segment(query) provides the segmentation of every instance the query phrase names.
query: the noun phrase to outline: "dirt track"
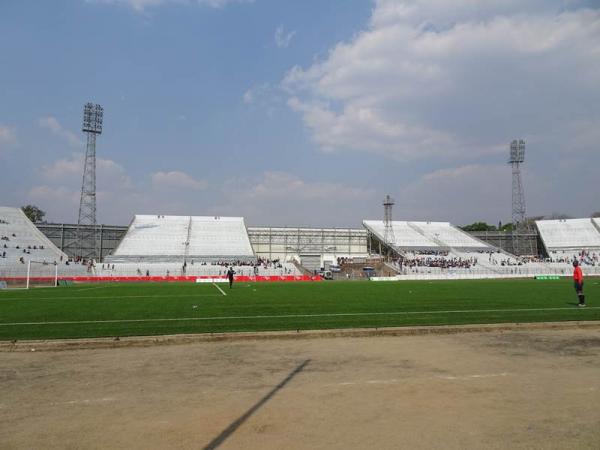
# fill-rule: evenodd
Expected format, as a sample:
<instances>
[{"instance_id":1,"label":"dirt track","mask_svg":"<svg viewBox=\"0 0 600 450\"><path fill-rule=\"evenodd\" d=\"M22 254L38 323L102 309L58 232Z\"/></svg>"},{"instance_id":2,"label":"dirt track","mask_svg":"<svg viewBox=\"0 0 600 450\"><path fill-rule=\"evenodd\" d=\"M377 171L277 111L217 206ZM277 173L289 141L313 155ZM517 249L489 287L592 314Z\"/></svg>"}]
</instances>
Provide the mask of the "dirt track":
<instances>
[{"instance_id":1,"label":"dirt track","mask_svg":"<svg viewBox=\"0 0 600 450\"><path fill-rule=\"evenodd\" d=\"M449 335L193 343L165 346L45 352L0 353L0 448L207 448L233 449L330 448L600 448L600 329L543 330Z\"/></svg>"}]
</instances>

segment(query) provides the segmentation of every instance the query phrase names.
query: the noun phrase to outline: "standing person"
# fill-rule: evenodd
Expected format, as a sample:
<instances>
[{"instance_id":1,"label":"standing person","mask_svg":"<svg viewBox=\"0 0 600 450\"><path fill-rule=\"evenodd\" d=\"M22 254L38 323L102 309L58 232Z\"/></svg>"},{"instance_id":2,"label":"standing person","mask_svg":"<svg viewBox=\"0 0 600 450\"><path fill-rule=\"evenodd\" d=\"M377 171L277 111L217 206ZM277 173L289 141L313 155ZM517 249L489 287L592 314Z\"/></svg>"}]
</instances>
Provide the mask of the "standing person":
<instances>
[{"instance_id":1,"label":"standing person","mask_svg":"<svg viewBox=\"0 0 600 450\"><path fill-rule=\"evenodd\" d=\"M586 307L585 300L585 296L583 293L583 286L584 280L582 271L577 260L573 260L574 273L573 271L574 286L579 300L578 307Z\"/></svg>"},{"instance_id":2,"label":"standing person","mask_svg":"<svg viewBox=\"0 0 600 450\"><path fill-rule=\"evenodd\" d=\"M229 286L231 290L233 284L235 271L234 271L232 267L229 267L229 268L227 272L227 277L229 281Z\"/></svg>"}]
</instances>

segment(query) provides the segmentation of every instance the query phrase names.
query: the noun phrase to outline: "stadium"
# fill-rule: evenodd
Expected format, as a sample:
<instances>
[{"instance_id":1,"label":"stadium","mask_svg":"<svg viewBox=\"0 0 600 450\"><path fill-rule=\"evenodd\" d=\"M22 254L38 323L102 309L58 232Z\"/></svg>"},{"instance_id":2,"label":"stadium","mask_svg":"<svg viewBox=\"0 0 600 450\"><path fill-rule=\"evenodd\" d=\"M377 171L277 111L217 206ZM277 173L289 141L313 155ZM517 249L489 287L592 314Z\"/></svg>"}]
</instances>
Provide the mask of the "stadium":
<instances>
[{"instance_id":1,"label":"stadium","mask_svg":"<svg viewBox=\"0 0 600 450\"><path fill-rule=\"evenodd\" d=\"M551 355L557 349L573 362L577 375L593 376L581 361L595 353L600 310L593 300L600 294L600 219L596 218L545 220L515 222L513 232L467 232L448 222L392 220L393 201L388 194L384 201L383 220L364 219L360 228L252 227L241 217L134 214L128 226L111 225L33 223L21 208L0 207L0 351L12 353L8 364L25 370L23 352L39 352L45 382L59 383L57 368L72 370L81 363L51 356L58 351L82 352L85 377L102 386L104 377L117 378L123 355L139 368L131 370L131 379L143 386L147 381L145 357L161 361L149 379L161 386L156 402L162 412L166 401L187 402L180 389L195 389L193 378L171 383L172 374L161 365L167 363L179 373L196 373L213 388L199 396L224 408L225 422L216 419L212 408L189 411L176 407L167 415L180 431L149 432L156 447L170 447L176 434L213 450L226 442L234 448L295 446L303 430L316 430L316 437L297 447L303 448L321 444L331 426L350 434L360 447L370 447L374 438L389 446L398 436L397 423L379 419L356 434L350 433L349 418L323 420L328 426L301 418L308 412L323 411L322 396L334 395L345 401L360 401L365 408L358 416L374 418L391 391L418 403L400 414L404 439L417 424L410 418L416 405L430 404L423 413L439 424L449 421L448 413L431 413L439 401L446 402L463 390L456 404L473 412L463 414L469 427L486 430L478 416L489 417L493 424L486 433L503 433L492 441L513 447L524 439L529 447L545 440L539 433L509 438L495 411L478 404L479 388L501 393L520 405L525 399L544 403L544 397L514 388L515 377L527 385L534 383L556 391L560 402L581 408L577 390L556 386L547 375L560 373ZM150 405L145 395L115 405L131 387L125 382L108 389L95 388L81 400L55 400L41 420L32 418L5 436L16 445L39 446L45 433L28 434L28 426L63 428L67 421L89 427L87 419L75 418L64 408L90 408L94 423L99 413L120 411L125 417L136 417ZM135 419L126 428L103 440L103 447L132 446L134 436L165 415L161 412L146 421ZM252 403L254 388L245 381L249 373L266 371L285 377L279 381L260 375L273 388L234 421L235 415ZM571 272L574 260L584 270L589 304L581 309L572 290ZM251 417L285 386L288 400L300 405L291 409L272 408L257 421ZM431 442L422 436L409 442L417 448L435 447L440 435L451 439L451 447L462 448L463 436L440 428ZM568 428L552 417L562 447L572 442ZM53 446L90 444L88 437L59 437ZM6 394L9 403L43 395L29 380L33 395ZM412 350L404 350L400 373L395 362L397 339ZM528 375L522 374L518 355L538 367ZM521 420L547 420L547 415L532 409ZM90 391L89 385L67 376L78 392ZM108 349L102 368L97 374L93 360ZM180 351L193 352L201 365L190 364ZM589 430L579 442L593 443L598 434ZM519 353L502 354L507 346L528 346ZM430 364L434 359L443 369L415 368L414 364ZM341 405L334 401L327 415L339 415ZM190 416L202 423L198 432L188 421ZM217 352L220 356L206 362L204 352ZM102 418L102 426L114 429L116 422ZM238 384L247 385L241 398L235 393ZM421 398L433 385L435 394L429 398ZM302 356L286 362L288 351ZM328 375L327 364L340 366ZM405 385L398 373L413 379ZM498 402L497 393L483 398ZM282 432L267 431L274 423ZM85 173L81 204L85 202ZM448 383L467 385L449 389ZM242 424L255 421L254 429ZM596 415L586 406L590 419ZM64 391L56 399L70 396Z\"/></svg>"},{"instance_id":2,"label":"stadium","mask_svg":"<svg viewBox=\"0 0 600 450\"><path fill-rule=\"evenodd\" d=\"M463 449L600 448L600 215L596 190L599 9L589 2L474 5L416 0L281 2L234 0L93 0L29 6L14 3L0 17L7 64L0 77L6 99L0 106L0 449L108 448L113 449ZM275 31L266 43L264 29Z\"/></svg>"},{"instance_id":3,"label":"stadium","mask_svg":"<svg viewBox=\"0 0 600 450\"><path fill-rule=\"evenodd\" d=\"M590 356L596 347L600 308L592 299L586 308L579 307L571 285L572 264L576 260L587 276L586 293L589 300L600 296L600 237L600 218L516 221L512 232L469 233L448 222L392 220L393 199L385 197L383 220L364 219L360 228L252 227L241 217L135 214L128 226L97 226L93 217L92 223L62 224L33 223L21 208L0 207L0 349L5 352L42 351L44 379L56 384L55 368L76 366L60 357L58 365L48 359L57 350L87 352L84 358L94 357L106 349L120 349L139 366L147 353L181 371L196 372L202 368L182 363L181 348L192 352L230 354L248 371L281 373L289 368L285 355L290 351L304 356L292 359L292 370L263 397L229 426L215 418L213 409L200 409L200 414L176 407L169 416L184 435L212 450L226 441L234 447L276 448L299 439L303 429L319 430L301 449L322 443L328 431L302 414L324 410L313 403L328 394L367 405L360 415L378 418L377 406L389 392L399 392L421 405L449 401L444 384L485 380L483 389L499 389L519 404L531 395L511 386L520 364L513 354L501 356L499 365L485 356L460 356L461 364L448 360L440 371L412 367L423 352L436 350L429 358L459 357L465 346L482 351L513 345L531 345L522 354L539 366L524 381L557 390L561 402L581 408L575 392L543 379L548 370L557 371L547 352L574 348L572 355ZM90 407L94 415L113 410L133 418L150 405L141 397L118 406L106 390L95 388L94 399L54 401L52 419L46 413L41 421L62 430L65 421L86 424L86 419L73 418L64 407ZM211 369L201 377L215 389L200 396L226 409L221 413L231 421L247 402L220 397L248 378L220 356L204 363ZM287 393L288 399L303 406L289 410L273 409L270 414L293 414L282 421L266 414L251 430L242 424L295 378L325 369L329 363L342 366L330 374L312 375L312 381ZM396 423L378 419L376 425L351 436L363 447L371 447L372 439L381 439L385 447L397 437ZM117 378L122 353L109 356L98 376L92 359L86 362L85 376L102 385L104 377ZM465 414L469 426L486 429L476 418L483 413L476 394L467 388L458 404L477 413ZM416 377L408 389L399 377L392 355L398 338L415 349L403 351L403 375ZM164 408L164 400L185 402L179 389L195 389L191 380L175 382L175 391L162 387L157 402ZM27 434L27 425L6 436L16 445L40 446L43 434ZM102 442L105 447L131 446L134 434L127 429ZM165 386L173 375L154 367L153 382ZM173 431L153 437L159 447L172 447ZM439 391L434 398L422 399L424 378ZM201 422L200 433L192 431L186 419L174 418L187 413ZM501 423L488 432L505 434L497 442L514 446ZM435 436L450 436L453 447L461 447L464 437L441 430ZM136 419L130 426L141 432L163 414L147 421ZM57 448L65 442L88 445L88 439L56 437ZM422 449L438 445L421 436L411 444ZM145 370L133 370L132 380L145 385ZM13 356L7 359L23 370L28 358ZM561 446L571 443L568 427L559 433ZM123 384L109 389L122 398L129 387ZM527 420L544 420L545 415L530 410ZM593 442L598 434L586 431L582 442ZM535 446L543 438L536 432L526 444ZM85 171L80 204L87 202ZM350 432L347 418L334 427ZM445 413L432 416L440 424L449 420ZM400 415L411 428L410 410ZM9 404L23 397L8 392ZM115 427L114 420L103 419L103 427ZM358 355L340 342L361 348ZM284 432L266 432L273 423ZM328 414L340 414L335 401ZM589 369L585 365L576 369L581 376ZM25 423L38 426L40 421L32 418ZM468 336L455 342L453 334ZM326 355L333 350L341 360ZM216 372L222 381L210 381ZM370 394L353 393L355 387Z\"/></svg>"}]
</instances>

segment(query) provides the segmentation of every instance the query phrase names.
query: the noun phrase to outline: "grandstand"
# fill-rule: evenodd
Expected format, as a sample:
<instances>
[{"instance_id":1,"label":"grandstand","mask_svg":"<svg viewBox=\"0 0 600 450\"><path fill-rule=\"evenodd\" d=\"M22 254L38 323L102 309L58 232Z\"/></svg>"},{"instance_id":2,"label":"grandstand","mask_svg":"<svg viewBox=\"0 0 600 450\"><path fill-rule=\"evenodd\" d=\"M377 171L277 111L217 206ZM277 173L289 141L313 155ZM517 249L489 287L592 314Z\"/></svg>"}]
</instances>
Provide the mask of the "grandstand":
<instances>
[{"instance_id":1,"label":"grandstand","mask_svg":"<svg viewBox=\"0 0 600 450\"><path fill-rule=\"evenodd\" d=\"M492 250L492 247L482 241L478 240L447 222L419 222L393 221L392 226L395 238L395 242L392 245L401 251L446 250L451 248L487 251ZM380 240L384 240L384 221L364 220L363 224L368 231L374 235Z\"/></svg>"},{"instance_id":2,"label":"grandstand","mask_svg":"<svg viewBox=\"0 0 600 450\"><path fill-rule=\"evenodd\" d=\"M415 228L420 233L427 237L437 244L442 247L476 250L490 250L489 246L483 242L478 240L447 222L409 222L409 225Z\"/></svg>"},{"instance_id":3,"label":"grandstand","mask_svg":"<svg viewBox=\"0 0 600 450\"><path fill-rule=\"evenodd\" d=\"M135 215L126 233L112 255L105 258L104 263L96 265L96 273L105 276L198 276L215 277L224 276L229 266L233 267L237 275L250 276L269 276L300 275L300 271L293 263L256 257L249 239L243 217L141 215Z\"/></svg>"},{"instance_id":4,"label":"grandstand","mask_svg":"<svg viewBox=\"0 0 600 450\"><path fill-rule=\"evenodd\" d=\"M35 266L33 275L44 276L53 276L56 270L59 275L76 274L83 274L87 271L79 264L69 263L67 255L57 248L27 217L20 208L0 207L0 281L6 281L10 284L16 279L26 279L29 261L43 263Z\"/></svg>"},{"instance_id":5,"label":"grandstand","mask_svg":"<svg viewBox=\"0 0 600 450\"><path fill-rule=\"evenodd\" d=\"M398 279L484 278L525 277L545 274L550 275L566 275L570 273L573 259L578 259L586 268L587 274L600 274L600 252L570 252L557 254L554 249L549 258L542 258L537 256L519 257L477 239L447 222L417 222L395 221L391 223L394 233L394 242L390 245L396 256L388 264L396 269ZM365 220L363 223L370 236L369 247L376 250L389 245L384 240L384 221ZM588 218L586 226L576 222L577 226L570 228L578 230L572 236L573 243L592 242L590 236L598 233Z\"/></svg>"},{"instance_id":6,"label":"grandstand","mask_svg":"<svg viewBox=\"0 0 600 450\"><path fill-rule=\"evenodd\" d=\"M600 224L597 219L584 218L581 219L541 220L535 222L542 240L548 253L559 251L571 250L596 249L600 250Z\"/></svg>"},{"instance_id":7,"label":"grandstand","mask_svg":"<svg viewBox=\"0 0 600 450\"><path fill-rule=\"evenodd\" d=\"M256 259L248 237L243 218L235 217L172 216L158 215L136 215L130 225L126 234L111 256L106 258L107 262L178 261L190 259L205 261L244 261Z\"/></svg>"},{"instance_id":8,"label":"grandstand","mask_svg":"<svg viewBox=\"0 0 600 450\"><path fill-rule=\"evenodd\" d=\"M540 220L536 222L541 240L546 250L547 256L544 260L549 267L561 269L565 274L570 269L573 261L577 259L587 273L593 273L600 269L600 227L597 219L582 218L578 219Z\"/></svg>"},{"instance_id":9,"label":"grandstand","mask_svg":"<svg viewBox=\"0 0 600 450\"><path fill-rule=\"evenodd\" d=\"M45 235L38 230L35 226L27 217L20 208L0 207L0 255L3 255L2 260L6 262L16 262L32 260L51 262L58 262L67 259L66 255L47 239Z\"/></svg>"},{"instance_id":10,"label":"grandstand","mask_svg":"<svg viewBox=\"0 0 600 450\"><path fill-rule=\"evenodd\" d=\"M0 257L0 277L24 277L29 260L57 263L59 276L70 277L146 278L185 277L187 281L200 277L223 277L228 267L233 267L239 277L272 277L308 275L320 269L335 268L334 278L365 278L374 275L394 275L404 279L449 278L496 278L545 274L566 275L570 273L572 260L577 259L589 275L600 274L600 221L596 219L544 220L535 223L548 254L518 257L467 233L447 222L393 221L394 243L384 243L385 228L382 220L363 220L363 229L343 228L247 227L242 217L136 215L128 227L107 227L111 234L105 236L112 252L99 261L89 261L79 265L53 244L52 240L67 249L72 248L74 225L42 225L35 227L18 208L0 208ZM391 260L384 256L386 247L393 250ZM104 233L100 230L100 249L104 244ZM362 271L367 266L372 273Z\"/></svg>"},{"instance_id":11,"label":"grandstand","mask_svg":"<svg viewBox=\"0 0 600 450\"><path fill-rule=\"evenodd\" d=\"M478 240L447 223L409 222L394 223L395 241L392 245L400 256L394 263L401 279L465 278L487 278L526 277L540 275L569 275L572 270L572 262L577 259L588 275L600 275L600 229L597 219L574 219L572 220L550 220L537 222L539 234L547 250L547 257L536 255L518 257ZM365 225L381 245L384 231L383 222L365 221ZM419 238L419 234L430 242L427 247L425 241Z\"/></svg>"}]
</instances>

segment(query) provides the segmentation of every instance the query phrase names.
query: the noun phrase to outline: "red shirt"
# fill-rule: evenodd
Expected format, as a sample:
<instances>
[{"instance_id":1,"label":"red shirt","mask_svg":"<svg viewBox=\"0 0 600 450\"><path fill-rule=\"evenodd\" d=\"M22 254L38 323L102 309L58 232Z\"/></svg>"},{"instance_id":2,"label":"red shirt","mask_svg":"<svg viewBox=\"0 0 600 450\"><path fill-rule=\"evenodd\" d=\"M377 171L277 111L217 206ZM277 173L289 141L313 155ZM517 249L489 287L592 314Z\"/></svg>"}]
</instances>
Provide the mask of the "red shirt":
<instances>
[{"instance_id":1,"label":"red shirt","mask_svg":"<svg viewBox=\"0 0 600 450\"><path fill-rule=\"evenodd\" d=\"M573 278L575 282L580 283L584 282L583 281L583 274L580 266L578 266L574 268Z\"/></svg>"}]
</instances>

